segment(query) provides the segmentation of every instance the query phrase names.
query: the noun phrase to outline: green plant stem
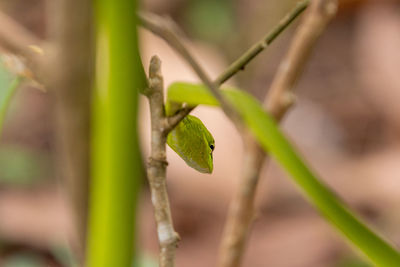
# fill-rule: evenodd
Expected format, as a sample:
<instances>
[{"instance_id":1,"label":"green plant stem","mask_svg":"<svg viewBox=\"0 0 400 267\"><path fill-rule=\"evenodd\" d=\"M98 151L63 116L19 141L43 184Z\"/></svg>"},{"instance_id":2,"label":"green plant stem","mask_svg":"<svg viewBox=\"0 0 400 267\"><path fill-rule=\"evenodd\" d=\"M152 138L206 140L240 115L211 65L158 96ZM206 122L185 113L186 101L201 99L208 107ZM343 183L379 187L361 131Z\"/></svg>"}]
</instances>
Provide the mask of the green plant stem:
<instances>
[{"instance_id":1,"label":"green plant stem","mask_svg":"<svg viewBox=\"0 0 400 267\"><path fill-rule=\"evenodd\" d=\"M135 226L137 204L142 175L137 130L137 121L138 89L141 79L140 74L137 42L136 23L136 1L132 0L115 1L111 0L97 0L96 4L97 50L96 90L94 100L93 118L92 161L92 174L90 204L90 214L87 259L87 267L126 267L131 266L134 254Z\"/></svg>"},{"instance_id":2,"label":"green plant stem","mask_svg":"<svg viewBox=\"0 0 400 267\"><path fill-rule=\"evenodd\" d=\"M268 33L259 41L251 47L242 55L227 68L224 72L219 75L215 81L215 83L220 85L229 79L241 70L243 70L248 63L274 41L299 15L306 9L309 4L310 0L304 0L297 3L295 7Z\"/></svg>"},{"instance_id":3,"label":"green plant stem","mask_svg":"<svg viewBox=\"0 0 400 267\"><path fill-rule=\"evenodd\" d=\"M5 94L3 99L0 99L0 134L2 131L2 129L5 117L11 101L12 97L15 93L16 89L22 80L22 78L18 76L11 81L11 82L6 90L7 90L6 94Z\"/></svg>"}]
</instances>

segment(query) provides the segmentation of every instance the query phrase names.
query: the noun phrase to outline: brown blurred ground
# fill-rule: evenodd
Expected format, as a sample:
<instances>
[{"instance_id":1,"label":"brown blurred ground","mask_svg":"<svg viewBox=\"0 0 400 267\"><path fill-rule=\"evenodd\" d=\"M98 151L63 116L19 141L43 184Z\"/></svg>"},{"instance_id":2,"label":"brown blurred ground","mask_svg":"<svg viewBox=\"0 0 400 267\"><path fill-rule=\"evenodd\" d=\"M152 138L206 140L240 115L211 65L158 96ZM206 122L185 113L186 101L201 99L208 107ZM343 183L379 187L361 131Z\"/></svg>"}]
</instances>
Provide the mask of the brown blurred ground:
<instances>
[{"instance_id":1,"label":"brown blurred ground","mask_svg":"<svg viewBox=\"0 0 400 267\"><path fill-rule=\"evenodd\" d=\"M338 15L321 39L298 86L298 103L283 123L283 128L316 171L365 218L389 239L400 245L399 215L400 199L400 166L398 162L400 155L399 133L400 129L400 77L397 73L400 68L400 31L399 1L342 1ZM177 254L177 266L214 266L218 245L229 200L235 189L240 170L241 156L241 143L232 126L219 111L200 107L196 112L216 137L215 170L212 176L200 174L190 169L174 153L169 153L169 188L176 227L182 238ZM305 267L316 266L337 266L343 258L355 257L348 246L340 237L307 203L296 188L274 162L264 168L257 203L259 212L254 224L243 266ZM65 244L66 237L71 231L68 209L53 173L50 169L39 182L24 187L0 183L0 241L6 244L22 244L31 249L46 249ZM185 29L191 38L190 48L213 77L246 48L261 37L296 1L274 1L238 0L232 5L235 16L235 31L226 34L226 42L206 42ZM48 95L30 87L23 87L18 93L9 114L0 147L16 145L28 148L38 155L47 155L51 167L52 139L50 105ZM259 98L263 97L271 81L275 69L287 46L294 28L290 28L270 49L252 62L245 72L238 75L231 83L252 92ZM166 84L176 80L196 80L195 76L180 59L161 41L147 32L141 31L144 65L154 53L162 59ZM42 1L3 1L0 7L41 37L45 36L44 6ZM149 196L145 191L142 198L140 229L141 237L140 245L144 250L155 254L158 250ZM185 25L184 13L191 1L170 1L148 0L145 6L158 12L172 14L181 25ZM148 151L148 106L143 102L141 117L143 151Z\"/></svg>"}]
</instances>

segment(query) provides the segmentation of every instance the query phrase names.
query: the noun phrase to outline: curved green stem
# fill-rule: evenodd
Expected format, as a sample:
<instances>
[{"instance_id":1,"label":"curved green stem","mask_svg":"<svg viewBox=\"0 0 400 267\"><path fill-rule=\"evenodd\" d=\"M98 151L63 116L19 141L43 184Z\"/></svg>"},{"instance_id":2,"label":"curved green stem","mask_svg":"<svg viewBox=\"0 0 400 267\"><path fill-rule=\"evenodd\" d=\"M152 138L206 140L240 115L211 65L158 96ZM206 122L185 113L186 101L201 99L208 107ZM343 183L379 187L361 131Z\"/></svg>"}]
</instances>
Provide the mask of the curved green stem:
<instances>
[{"instance_id":1,"label":"curved green stem","mask_svg":"<svg viewBox=\"0 0 400 267\"><path fill-rule=\"evenodd\" d=\"M1 79L0 84L2 88L0 88L0 90L5 90L0 95L0 133L1 133L5 117L11 101L12 97L15 93L16 89L22 80L23 78L19 76L13 77L14 78L8 77L5 76L10 76L4 71L6 70L0 70L2 71L0 79Z\"/></svg>"},{"instance_id":2,"label":"curved green stem","mask_svg":"<svg viewBox=\"0 0 400 267\"><path fill-rule=\"evenodd\" d=\"M278 128L276 123L263 109L259 102L250 95L240 90L231 90L227 89L222 91L224 96L240 114L243 121L248 128L256 138L262 147L264 151L272 155L290 175L294 182L299 186L306 197L325 217L331 223L356 247L369 259L377 266L386 267L395 267L400 266L400 254L394 247L383 239L365 224L348 208L344 202L323 183L318 178L305 163L287 139ZM168 90L168 99L177 102L184 102L191 105L196 105L203 104L217 106L219 103L205 86L186 83L173 83Z\"/></svg>"}]
</instances>

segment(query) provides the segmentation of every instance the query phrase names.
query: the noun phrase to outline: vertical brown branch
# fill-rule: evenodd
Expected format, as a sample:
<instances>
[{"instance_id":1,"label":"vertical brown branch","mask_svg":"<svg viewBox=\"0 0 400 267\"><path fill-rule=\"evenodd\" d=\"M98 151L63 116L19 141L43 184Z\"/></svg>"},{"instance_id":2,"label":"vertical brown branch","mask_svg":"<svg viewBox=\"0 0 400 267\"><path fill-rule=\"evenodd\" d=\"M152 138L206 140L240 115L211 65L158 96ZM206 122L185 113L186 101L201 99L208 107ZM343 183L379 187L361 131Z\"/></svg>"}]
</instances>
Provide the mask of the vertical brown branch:
<instances>
[{"instance_id":1,"label":"vertical brown branch","mask_svg":"<svg viewBox=\"0 0 400 267\"><path fill-rule=\"evenodd\" d=\"M244 154L244 160L238 188L230 204L228 214L220 244L217 267L240 266L246 243L246 240L250 232L250 227L254 217L254 203L256 190L258 183L261 168L265 158L263 150L261 148L256 142L253 137L248 134L244 140L245 145Z\"/></svg>"},{"instance_id":2,"label":"vertical brown branch","mask_svg":"<svg viewBox=\"0 0 400 267\"><path fill-rule=\"evenodd\" d=\"M151 155L148 164L147 172L151 191L151 198L154 210L157 227L157 231L160 249L159 264L160 267L171 267L175 265L175 252L177 244L179 240L179 236L174 230L167 191L166 178L166 168L167 164L166 155L166 144L167 132L165 131L166 119L164 108L163 81L161 73L161 62L157 56L153 56L151 60L149 72L149 90L146 91L150 106L151 120Z\"/></svg>"},{"instance_id":3,"label":"vertical brown branch","mask_svg":"<svg viewBox=\"0 0 400 267\"><path fill-rule=\"evenodd\" d=\"M330 19L333 17L336 11L337 4L336 0L314 0L311 4L310 9L296 33L294 37L288 52L280 65L269 92L265 100L264 105L267 111L273 115L277 121L280 121L293 103L294 99L292 91L296 82L302 71L316 41L325 28ZM246 140L245 161L238 189L231 203L220 247L220 252L217 267L236 267L240 266L244 252L246 242L250 229L254 214L254 201L261 168L266 156L253 138L249 136Z\"/></svg>"},{"instance_id":4,"label":"vertical brown branch","mask_svg":"<svg viewBox=\"0 0 400 267\"><path fill-rule=\"evenodd\" d=\"M74 218L77 228L77 240L74 244L78 253L82 255L85 245L88 192L90 141L90 99L92 83L93 50L92 19L92 1L68 0L53 1L49 14L49 22L54 49L48 52L50 57L45 72L46 81L54 95L54 102L56 130L56 146L58 158L58 169L67 188L68 194L74 213Z\"/></svg>"},{"instance_id":5,"label":"vertical brown branch","mask_svg":"<svg viewBox=\"0 0 400 267\"><path fill-rule=\"evenodd\" d=\"M264 105L267 110L279 120L286 112L289 107L293 104L292 90L299 76L300 76L317 40L324 30L326 25L336 12L337 6L336 1L328 0L314 0L311 6L306 18L298 29L287 54L280 64L280 65L271 86Z\"/></svg>"}]
</instances>

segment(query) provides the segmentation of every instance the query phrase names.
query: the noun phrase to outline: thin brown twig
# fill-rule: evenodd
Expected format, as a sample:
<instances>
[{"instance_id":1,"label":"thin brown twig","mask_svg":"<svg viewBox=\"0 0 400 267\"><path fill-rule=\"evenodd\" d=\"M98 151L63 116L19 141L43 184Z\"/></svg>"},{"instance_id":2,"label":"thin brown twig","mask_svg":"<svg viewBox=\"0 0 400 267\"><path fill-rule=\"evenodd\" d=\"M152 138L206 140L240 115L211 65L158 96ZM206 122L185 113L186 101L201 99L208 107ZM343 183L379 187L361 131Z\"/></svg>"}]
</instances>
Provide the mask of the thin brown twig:
<instances>
[{"instance_id":1,"label":"thin brown twig","mask_svg":"<svg viewBox=\"0 0 400 267\"><path fill-rule=\"evenodd\" d=\"M166 41L190 66L204 84L208 87L219 102L222 108L226 113L226 114L234 123L240 132L243 127L241 125L241 121L238 114L222 96L218 89L219 88L219 84L213 82L207 74L185 46L175 32L178 28L173 22L172 20L165 20L165 19L153 14L140 13L138 16L140 23L146 28ZM181 117L179 121L190 112L194 108L187 108L183 113L179 113ZM174 128L170 126L165 129L170 130Z\"/></svg>"},{"instance_id":2,"label":"thin brown twig","mask_svg":"<svg viewBox=\"0 0 400 267\"><path fill-rule=\"evenodd\" d=\"M166 118L164 107L163 79L161 73L161 61L157 56L153 56L150 63L149 74L149 88L146 95L150 103L151 125L151 155L149 161L147 170L149 183L151 191L151 196L157 227L157 231L160 249L159 264L160 267L174 267L176 246L179 241L179 236L174 229L167 191L166 178L166 169L167 165L166 152L166 143L167 135L164 129L165 118Z\"/></svg>"},{"instance_id":3,"label":"thin brown twig","mask_svg":"<svg viewBox=\"0 0 400 267\"><path fill-rule=\"evenodd\" d=\"M227 67L225 71L218 76L214 82L214 84L219 86L245 67L248 63L268 46L302 13L309 4L309 0L304 0L296 4L294 9L289 12L284 18L280 20L278 24L258 42L252 46L243 54L229 66ZM183 45L175 32L181 32L173 21L150 13L141 13L138 15L139 19L139 23L145 28L162 38L179 52L184 57L197 73L202 81L210 79L202 75L202 71L198 72L196 64L193 64L194 59ZM196 107L187 107L182 109L174 115L167 118L166 131L170 131L186 116Z\"/></svg>"},{"instance_id":4,"label":"thin brown twig","mask_svg":"<svg viewBox=\"0 0 400 267\"><path fill-rule=\"evenodd\" d=\"M313 0L308 13L296 33L294 37L288 52L280 65L264 103L266 110L272 114L278 122L281 120L293 103L293 95L292 91L297 80L303 70L316 41L323 31L329 21L334 15L336 11L337 4L336 0ZM249 136L246 140L245 159L245 163L243 167L242 176L238 189L231 203L220 247L220 252L217 267L236 267L240 266L244 251L246 241L254 215L254 202L260 171L266 156L253 137Z\"/></svg>"},{"instance_id":5,"label":"thin brown twig","mask_svg":"<svg viewBox=\"0 0 400 267\"><path fill-rule=\"evenodd\" d=\"M184 107L177 111L174 115L170 116L167 118L167 122L166 131L168 131L168 132L175 128L182 120L184 118L189 114L196 108L194 107Z\"/></svg>"}]
</instances>

